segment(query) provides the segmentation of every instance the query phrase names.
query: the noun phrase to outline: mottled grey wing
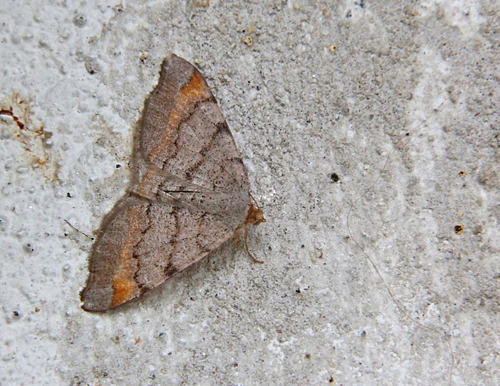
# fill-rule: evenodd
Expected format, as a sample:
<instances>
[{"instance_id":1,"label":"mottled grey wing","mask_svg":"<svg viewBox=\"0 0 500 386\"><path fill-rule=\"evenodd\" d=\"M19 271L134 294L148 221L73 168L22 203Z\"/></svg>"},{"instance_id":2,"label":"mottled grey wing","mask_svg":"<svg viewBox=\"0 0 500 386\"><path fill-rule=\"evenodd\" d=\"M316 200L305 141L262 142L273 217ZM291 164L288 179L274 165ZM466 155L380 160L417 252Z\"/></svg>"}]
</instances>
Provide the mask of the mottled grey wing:
<instances>
[{"instance_id":1,"label":"mottled grey wing","mask_svg":"<svg viewBox=\"0 0 500 386\"><path fill-rule=\"evenodd\" d=\"M90 311L104 311L122 304L159 285L176 273L204 257L233 236L235 231L244 224L251 204L248 177L237 148L223 116L202 75L189 62L171 54L163 64L159 83L146 102L134 148L135 184L127 197L119 201L103 222L89 261L90 276L81 295L84 309Z\"/></svg>"},{"instance_id":2,"label":"mottled grey wing","mask_svg":"<svg viewBox=\"0 0 500 386\"><path fill-rule=\"evenodd\" d=\"M119 202L105 220L103 229L93 247L89 268L90 273L86 287L81 295L84 309L88 311L104 311L120 305L159 285L178 272L204 257L234 235L234 231L218 220L216 216L208 214L200 210L192 210L166 205L160 205L129 197Z\"/></svg>"},{"instance_id":3,"label":"mottled grey wing","mask_svg":"<svg viewBox=\"0 0 500 386\"><path fill-rule=\"evenodd\" d=\"M217 103L200 72L188 62L174 55L170 55L163 64L159 83L146 102L144 114L140 126L140 136L137 152L140 176L146 176L150 169L148 162L180 179L194 190L213 192L234 193L244 191L248 197L249 185L246 170L227 124ZM164 181L164 188L171 187L173 191L179 185L178 180Z\"/></svg>"}]
</instances>

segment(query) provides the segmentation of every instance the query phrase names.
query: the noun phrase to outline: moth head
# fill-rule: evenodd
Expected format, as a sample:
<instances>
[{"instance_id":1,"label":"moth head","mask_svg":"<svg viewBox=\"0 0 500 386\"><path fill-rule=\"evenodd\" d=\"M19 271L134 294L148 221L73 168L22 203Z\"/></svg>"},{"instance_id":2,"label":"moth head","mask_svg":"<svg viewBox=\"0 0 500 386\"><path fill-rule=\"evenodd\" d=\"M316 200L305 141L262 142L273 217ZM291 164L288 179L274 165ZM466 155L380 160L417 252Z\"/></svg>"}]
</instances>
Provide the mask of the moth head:
<instances>
[{"instance_id":1,"label":"moth head","mask_svg":"<svg viewBox=\"0 0 500 386\"><path fill-rule=\"evenodd\" d=\"M256 226L261 223L267 221L264 217L263 212L259 207L257 207L252 203L247 214L246 221L246 225L252 225Z\"/></svg>"}]
</instances>

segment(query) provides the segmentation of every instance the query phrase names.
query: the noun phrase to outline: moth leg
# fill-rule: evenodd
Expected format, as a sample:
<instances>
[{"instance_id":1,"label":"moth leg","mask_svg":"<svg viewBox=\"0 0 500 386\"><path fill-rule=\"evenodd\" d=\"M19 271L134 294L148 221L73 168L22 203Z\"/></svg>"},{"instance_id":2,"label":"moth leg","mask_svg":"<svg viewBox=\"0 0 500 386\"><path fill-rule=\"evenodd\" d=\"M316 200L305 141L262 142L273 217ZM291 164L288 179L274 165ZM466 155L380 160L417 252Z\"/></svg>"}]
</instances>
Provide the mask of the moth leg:
<instances>
[{"instance_id":1,"label":"moth leg","mask_svg":"<svg viewBox=\"0 0 500 386\"><path fill-rule=\"evenodd\" d=\"M245 249L250 258L256 263L262 264L265 262L256 259L249 250L247 241L248 233L248 225L245 225L244 230L244 239Z\"/></svg>"}]
</instances>

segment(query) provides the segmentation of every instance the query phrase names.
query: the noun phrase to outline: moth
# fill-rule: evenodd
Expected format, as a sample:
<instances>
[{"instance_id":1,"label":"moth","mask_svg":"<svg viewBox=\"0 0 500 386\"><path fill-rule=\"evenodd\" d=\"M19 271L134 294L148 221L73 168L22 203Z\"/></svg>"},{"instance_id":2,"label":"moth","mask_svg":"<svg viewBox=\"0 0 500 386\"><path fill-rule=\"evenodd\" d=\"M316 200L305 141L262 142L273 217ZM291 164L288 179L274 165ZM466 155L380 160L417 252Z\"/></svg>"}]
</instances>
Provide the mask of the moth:
<instances>
[{"instance_id":1,"label":"moth","mask_svg":"<svg viewBox=\"0 0 500 386\"><path fill-rule=\"evenodd\" d=\"M265 222L262 210L253 204L247 171L224 117L203 76L191 63L171 53L163 62L158 84L146 100L142 117L138 125L134 143L131 186L126 194L103 220L89 258L89 275L85 287L81 293L82 308L87 311L105 311L121 305L158 286L177 273L203 258L229 240L241 229L245 234L245 247L248 227Z\"/></svg>"}]
</instances>

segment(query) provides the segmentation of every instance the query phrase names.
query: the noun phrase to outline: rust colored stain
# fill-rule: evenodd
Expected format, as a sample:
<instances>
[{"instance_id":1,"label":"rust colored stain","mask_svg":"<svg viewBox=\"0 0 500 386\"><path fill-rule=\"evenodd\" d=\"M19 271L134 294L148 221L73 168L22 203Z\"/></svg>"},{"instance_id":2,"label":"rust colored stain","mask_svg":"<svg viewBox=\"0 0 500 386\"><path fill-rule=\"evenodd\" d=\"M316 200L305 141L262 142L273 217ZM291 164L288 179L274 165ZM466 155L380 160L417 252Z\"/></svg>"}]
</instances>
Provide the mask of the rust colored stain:
<instances>
[{"instance_id":1,"label":"rust colored stain","mask_svg":"<svg viewBox=\"0 0 500 386\"><path fill-rule=\"evenodd\" d=\"M20 130L22 130L25 128L25 124L16 116L13 114L12 110L8 110L2 109L0 111L0 115L4 115L11 116L12 118L16 123Z\"/></svg>"}]
</instances>

